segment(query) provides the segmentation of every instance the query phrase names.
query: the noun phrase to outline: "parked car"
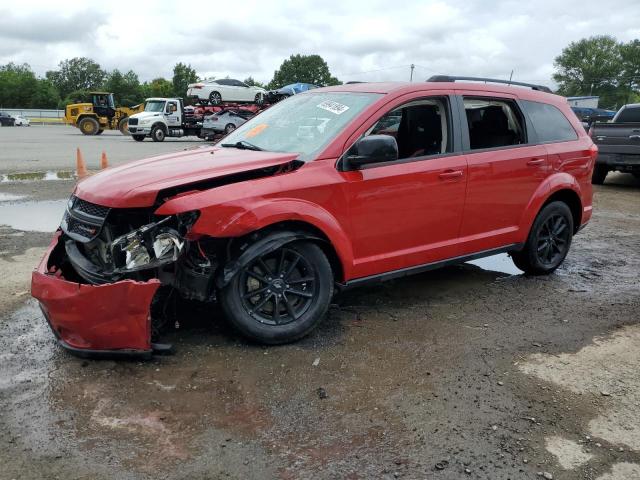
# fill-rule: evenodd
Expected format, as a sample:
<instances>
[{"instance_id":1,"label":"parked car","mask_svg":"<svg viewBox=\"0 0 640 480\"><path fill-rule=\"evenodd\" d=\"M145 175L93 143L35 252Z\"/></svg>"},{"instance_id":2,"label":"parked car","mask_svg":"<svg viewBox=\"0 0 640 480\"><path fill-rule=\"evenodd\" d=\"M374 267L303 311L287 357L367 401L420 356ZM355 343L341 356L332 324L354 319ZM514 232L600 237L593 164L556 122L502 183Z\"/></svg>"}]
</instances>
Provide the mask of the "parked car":
<instances>
[{"instance_id":1,"label":"parked car","mask_svg":"<svg viewBox=\"0 0 640 480\"><path fill-rule=\"evenodd\" d=\"M12 116L5 112L0 112L0 126L14 126L15 124L15 120Z\"/></svg>"},{"instance_id":2,"label":"parked car","mask_svg":"<svg viewBox=\"0 0 640 480\"><path fill-rule=\"evenodd\" d=\"M226 318L239 332L260 343L276 344L294 341L310 333L325 316L335 291L408 275L503 252L509 253L518 268L531 275L549 274L558 268L568 254L573 236L587 224L592 214L591 174L598 150L564 99L537 85L506 86L507 81L479 79L480 83L460 82L460 78L439 76L420 83L366 83L315 89L276 104L234 130L219 145L163 155L104 170L77 183L59 228L32 279L32 291L60 344L78 354L136 354L146 356L167 347L155 343L175 299L220 304ZM375 133L393 126L399 117L399 127L391 134Z\"/></svg>"},{"instance_id":3,"label":"parked car","mask_svg":"<svg viewBox=\"0 0 640 480\"><path fill-rule=\"evenodd\" d=\"M252 111L240 110L222 110L222 111L204 117L202 131L202 136L206 138L211 137L216 134L223 133L227 134L234 130L246 122L250 118L256 114Z\"/></svg>"},{"instance_id":4,"label":"parked car","mask_svg":"<svg viewBox=\"0 0 640 480\"><path fill-rule=\"evenodd\" d=\"M614 116L616 112L612 110L601 109L597 108L575 107L571 107L571 108L579 119L584 123L589 125L596 121L606 121L611 120Z\"/></svg>"},{"instance_id":5,"label":"parked car","mask_svg":"<svg viewBox=\"0 0 640 480\"><path fill-rule=\"evenodd\" d=\"M232 79L221 79L217 80L211 80L189 84L187 92L187 97L195 99L199 102L205 104L217 105L223 102L246 102L260 104L264 102L266 90L260 87L250 86L238 80Z\"/></svg>"},{"instance_id":6,"label":"parked car","mask_svg":"<svg viewBox=\"0 0 640 480\"><path fill-rule=\"evenodd\" d=\"M274 103L290 96L307 91L313 89L318 88L318 86L313 84L305 83L293 83L277 89L267 92L266 98L269 103Z\"/></svg>"},{"instance_id":7,"label":"parked car","mask_svg":"<svg viewBox=\"0 0 640 480\"><path fill-rule=\"evenodd\" d=\"M640 104L629 104L624 106L616 113L611 122L602 123L598 122L592 125L589 133L599 148L599 153L593 173L593 184L603 184L609 171L616 171L632 173L635 177L640 178Z\"/></svg>"},{"instance_id":8,"label":"parked car","mask_svg":"<svg viewBox=\"0 0 640 480\"><path fill-rule=\"evenodd\" d=\"M15 126L30 126L30 120L22 116L18 115L13 115L15 122L14 121Z\"/></svg>"}]
</instances>

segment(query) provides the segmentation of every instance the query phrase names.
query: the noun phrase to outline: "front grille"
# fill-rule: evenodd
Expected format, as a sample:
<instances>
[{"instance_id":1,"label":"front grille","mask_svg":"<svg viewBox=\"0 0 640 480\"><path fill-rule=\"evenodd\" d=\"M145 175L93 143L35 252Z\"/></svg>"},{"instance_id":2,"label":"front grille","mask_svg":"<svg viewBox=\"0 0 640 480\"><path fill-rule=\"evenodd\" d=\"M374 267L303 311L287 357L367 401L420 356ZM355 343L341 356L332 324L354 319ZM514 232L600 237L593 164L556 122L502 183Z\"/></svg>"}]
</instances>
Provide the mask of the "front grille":
<instances>
[{"instance_id":1,"label":"front grille","mask_svg":"<svg viewBox=\"0 0 640 480\"><path fill-rule=\"evenodd\" d=\"M75 197L73 204L73 209L96 217L105 218L109 212L109 208L107 207L91 203L81 199Z\"/></svg>"},{"instance_id":2,"label":"front grille","mask_svg":"<svg viewBox=\"0 0 640 480\"><path fill-rule=\"evenodd\" d=\"M72 239L85 243L95 239L100 232L110 211L110 208L88 202L77 197L73 197L70 201L62 221L61 226L62 230Z\"/></svg>"},{"instance_id":3,"label":"front grille","mask_svg":"<svg viewBox=\"0 0 640 480\"><path fill-rule=\"evenodd\" d=\"M138 119L136 118L129 118L128 120L128 124L131 125L138 125Z\"/></svg>"}]
</instances>

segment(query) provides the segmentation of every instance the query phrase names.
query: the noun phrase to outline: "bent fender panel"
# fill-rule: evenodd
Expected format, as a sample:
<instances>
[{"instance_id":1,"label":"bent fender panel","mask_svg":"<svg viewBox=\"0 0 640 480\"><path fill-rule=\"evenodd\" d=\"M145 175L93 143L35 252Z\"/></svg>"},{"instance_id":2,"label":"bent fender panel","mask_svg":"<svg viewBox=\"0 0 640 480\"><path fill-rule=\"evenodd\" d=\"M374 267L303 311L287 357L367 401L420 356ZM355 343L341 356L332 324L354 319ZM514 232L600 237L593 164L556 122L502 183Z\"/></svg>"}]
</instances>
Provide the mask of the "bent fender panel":
<instances>
[{"instance_id":1,"label":"bent fender panel","mask_svg":"<svg viewBox=\"0 0 640 480\"><path fill-rule=\"evenodd\" d=\"M523 235L520 241L525 242L528 237L530 229L535 219L545 202L555 193L561 190L572 190L577 194L584 209L584 197L581 191L580 185L574 177L566 173L557 173L548 177L535 191L523 213L519 228ZM584 213L582 219L585 220Z\"/></svg>"}]
</instances>

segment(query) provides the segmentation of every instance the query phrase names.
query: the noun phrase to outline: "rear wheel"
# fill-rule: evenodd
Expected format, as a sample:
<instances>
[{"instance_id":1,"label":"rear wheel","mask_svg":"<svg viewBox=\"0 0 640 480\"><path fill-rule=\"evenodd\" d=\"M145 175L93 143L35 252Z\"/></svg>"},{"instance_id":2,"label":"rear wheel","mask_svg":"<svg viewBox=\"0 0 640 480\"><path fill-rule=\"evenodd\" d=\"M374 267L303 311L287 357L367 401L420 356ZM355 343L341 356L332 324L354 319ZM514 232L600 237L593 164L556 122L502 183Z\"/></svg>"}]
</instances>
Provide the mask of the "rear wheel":
<instances>
[{"instance_id":1,"label":"rear wheel","mask_svg":"<svg viewBox=\"0 0 640 480\"><path fill-rule=\"evenodd\" d=\"M161 126L154 126L151 131L151 138L152 138L154 142L161 142L165 140L166 134L164 128Z\"/></svg>"},{"instance_id":2,"label":"rear wheel","mask_svg":"<svg viewBox=\"0 0 640 480\"><path fill-rule=\"evenodd\" d=\"M606 165L600 165L596 164L593 171L592 180L592 184L602 185L604 182L609 170Z\"/></svg>"},{"instance_id":3,"label":"rear wheel","mask_svg":"<svg viewBox=\"0 0 640 480\"><path fill-rule=\"evenodd\" d=\"M96 135L99 129L99 125L98 121L90 117L86 117L81 119L78 125L81 132L85 135Z\"/></svg>"},{"instance_id":4,"label":"rear wheel","mask_svg":"<svg viewBox=\"0 0 640 480\"><path fill-rule=\"evenodd\" d=\"M279 344L294 341L310 333L319 323L326 314L333 292L333 277L330 265L322 250L315 244L308 242L295 242L263 254L243 268L220 293L220 302L226 316L235 328L250 339L266 344Z\"/></svg>"},{"instance_id":5,"label":"rear wheel","mask_svg":"<svg viewBox=\"0 0 640 480\"><path fill-rule=\"evenodd\" d=\"M123 117L118 123L118 130L124 135L129 135L128 122L128 117Z\"/></svg>"},{"instance_id":6,"label":"rear wheel","mask_svg":"<svg viewBox=\"0 0 640 480\"><path fill-rule=\"evenodd\" d=\"M573 219L570 209L565 202L556 201L545 206L539 213L534 222L525 245L522 251L512 253L512 258L516 266L527 274L536 275L549 274L559 267L568 254L574 230Z\"/></svg>"},{"instance_id":7,"label":"rear wheel","mask_svg":"<svg viewBox=\"0 0 640 480\"><path fill-rule=\"evenodd\" d=\"M212 105L219 105L222 101L221 93L214 91L210 93L209 98L209 103Z\"/></svg>"},{"instance_id":8,"label":"rear wheel","mask_svg":"<svg viewBox=\"0 0 640 480\"><path fill-rule=\"evenodd\" d=\"M144 140L145 136L146 135L132 135L133 139L136 141L140 142Z\"/></svg>"}]
</instances>

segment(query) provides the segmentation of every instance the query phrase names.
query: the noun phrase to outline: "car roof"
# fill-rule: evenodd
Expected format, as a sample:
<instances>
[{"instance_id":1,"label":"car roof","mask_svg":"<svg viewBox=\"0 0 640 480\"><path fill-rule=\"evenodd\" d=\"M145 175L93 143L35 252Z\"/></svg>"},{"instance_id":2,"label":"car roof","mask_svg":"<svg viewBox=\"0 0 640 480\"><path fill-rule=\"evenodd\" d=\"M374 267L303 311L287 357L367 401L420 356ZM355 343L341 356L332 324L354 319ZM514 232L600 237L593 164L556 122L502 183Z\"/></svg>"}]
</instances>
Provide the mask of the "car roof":
<instances>
[{"instance_id":1,"label":"car roof","mask_svg":"<svg viewBox=\"0 0 640 480\"><path fill-rule=\"evenodd\" d=\"M566 99L558 95L548 93L524 87L513 86L491 83L465 82L361 82L314 89L314 93L323 92L353 92L362 93L395 94L396 96L417 91L428 90L461 90L510 94L514 94L523 99L534 99L543 100L549 103L566 103Z\"/></svg>"}]
</instances>

